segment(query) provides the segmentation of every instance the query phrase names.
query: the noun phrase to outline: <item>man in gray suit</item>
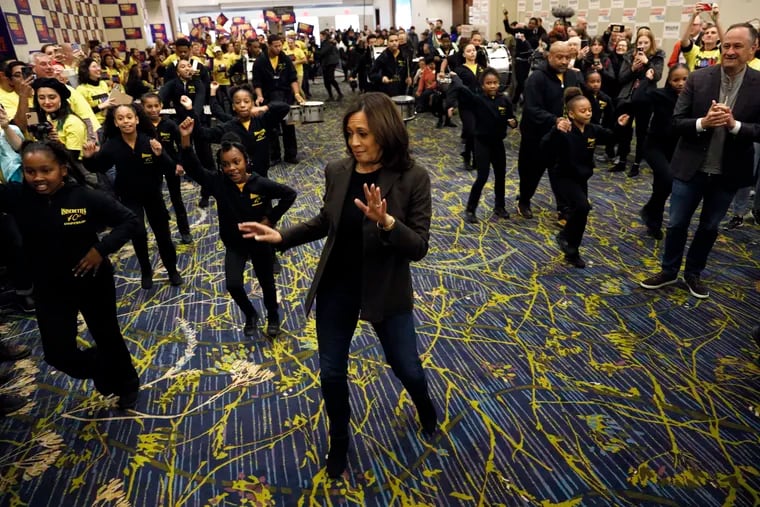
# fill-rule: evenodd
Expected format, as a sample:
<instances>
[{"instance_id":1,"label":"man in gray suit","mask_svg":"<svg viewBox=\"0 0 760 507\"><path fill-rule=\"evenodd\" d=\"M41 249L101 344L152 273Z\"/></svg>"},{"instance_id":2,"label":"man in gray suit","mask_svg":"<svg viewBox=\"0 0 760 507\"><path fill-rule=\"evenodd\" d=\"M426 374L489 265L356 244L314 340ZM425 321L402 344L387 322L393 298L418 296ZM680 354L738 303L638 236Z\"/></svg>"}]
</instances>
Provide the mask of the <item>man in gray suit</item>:
<instances>
[{"instance_id":1,"label":"man in gray suit","mask_svg":"<svg viewBox=\"0 0 760 507\"><path fill-rule=\"evenodd\" d=\"M721 46L722 64L694 71L689 77L685 89L678 98L673 117L673 129L681 136L670 165L673 177L669 222L660 272L639 284L646 289L656 289L676 282L681 265L691 219L700 202L702 206L698 227L686 257L684 280L689 291L694 297L702 299L709 297L709 291L700 277L718 233L718 229L738 188L751 185L753 180L753 143L760 140L760 73L748 67L747 63L754 57L758 33L749 23L731 25L725 34Z\"/></svg>"}]
</instances>

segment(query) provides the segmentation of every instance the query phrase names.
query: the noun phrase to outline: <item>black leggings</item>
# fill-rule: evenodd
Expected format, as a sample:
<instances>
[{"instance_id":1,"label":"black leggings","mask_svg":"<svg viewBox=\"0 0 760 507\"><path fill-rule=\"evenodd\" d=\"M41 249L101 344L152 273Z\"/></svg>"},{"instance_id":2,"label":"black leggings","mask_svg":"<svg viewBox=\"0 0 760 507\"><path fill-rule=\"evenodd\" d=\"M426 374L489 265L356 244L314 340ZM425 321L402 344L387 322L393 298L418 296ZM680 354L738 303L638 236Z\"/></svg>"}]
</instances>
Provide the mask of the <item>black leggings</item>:
<instances>
[{"instance_id":1,"label":"black leggings","mask_svg":"<svg viewBox=\"0 0 760 507\"><path fill-rule=\"evenodd\" d=\"M35 290L36 313L45 360L48 364L74 378L83 379L94 379L96 388L104 395L115 394L120 395L135 391L139 386L138 376L120 330L116 312L116 300L112 265L104 259L94 277L89 274L82 277L75 277L69 273L59 275L60 279L52 285L49 280L40 280ZM80 350L77 345L77 315L80 311L97 348Z\"/></svg>"},{"instance_id":2,"label":"black leggings","mask_svg":"<svg viewBox=\"0 0 760 507\"><path fill-rule=\"evenodd\" d=\"M472 186L467 204L467 211L475 212L481 196L483 188L488 178L492 164L494 172L494 208L505 208L505 191L506 157L503 139L492 139L481 137L474 137L474 158L477 171L476 179Z\"/></svg>"},{"instance_id":3,"label":"black leggings","mask_svg":"<svg viewBox=\"0 0 760 507\"><path fill-rule=\"evenodd\" d=\"M122 203L137 215L140 226L132 240L136 255L143 274L152 273L152 265L149 254L147 240L147 230L145 226L145 217L146 217L154 234L162 262L169 274L177 271L177 260L175 247L172 241L169 225L169 216L161 192L150 192L143 195L138 199L134 198L122 198Z\"/></svg>"},{"instance_id":4,"label":"black leggings","mask_svg":"<svg viewBox=\"0 0 760 507\"><path fill-rule=\"evenodd\" d=\"M563 212L567 222L561 234L567 241L571 248L577 251L582 241L586 226L590 207L588 200L588 187L587 180L582 181L575 178L566 177L554 170L550 170L550 176L555 183L555 189L557 193L557 197L563 202Z\"/></svg>"},{"instance_id":5,"label":"black leggings","mask_svg":"<svg viewBox=\"0 0 760 507\"><path fill-rule=\"evenodd\" d=\"M181 178L173 172L168 172L165 177L170 198L176 218L177 226L180 234L189 234L190 230L187 213L181 194Z\"/></svg>"},{"instance_id":6,"label":"black leggings","mask_svg":"<svg viewBox=\"0 0 760 507\"><path fill-rule=\"evenodd\" d=\"M255 314L255 310L247 295L244 280L244 272L247 261L251 260L257 278L263 293L264 305L268 313L277 313L278 307L273 269L274 258L272 248L267 245L257 243L250 246L250 248L228 247L225 254L225 267L226 287L233 299L243 312L246 317L251 317Z\"/></svg>"},{"instance_id":7,"label":"black leggings","mask_svg":"<svg viewBox=\"0 0 760 507\"><path fill-rule=\"evenodd\" d=\"M343 96L338 83L335 78L335 71L338 64L332 64L330 65L326 65L322 67L323 73L324 85L327 91L330 98L333 98L333 95L331 87L334 87L337 92L339 96Z\"/></svg>"},{"instance_id":8,"label":"black leggings","mask_svg":"<svg viewBox=\"0 0 760 507\"><path fill-rule=\"evenodd\" d=\"M670 160L674 151L674 147L661 144L648 138L645 144L643 157L647 162L653 171L652 193L649 200L643 208L643 214L646 220L646 226L650 228L661 229L662 225L665 206L666 202L672 191L672 177L670 173Z\"/></svg>"},{"instance_id":9,"label":"black leggings","mask_svg":"<svg viewBox=\"0 0 760 507\"><path fill-rule=\"evenodd\" d=\"M647 108L635 110L633 116L635 120L636 148L635 152L634 163L638 164L642 161L644 153L644 149L649 123L651 116L651 110ZM621 129L620 140L618 147L618 155L620 158L620 162L625 162L631 150L631 144L633 137L634 130L630 122L629 124Z\"/></svg>"}]
</instances>

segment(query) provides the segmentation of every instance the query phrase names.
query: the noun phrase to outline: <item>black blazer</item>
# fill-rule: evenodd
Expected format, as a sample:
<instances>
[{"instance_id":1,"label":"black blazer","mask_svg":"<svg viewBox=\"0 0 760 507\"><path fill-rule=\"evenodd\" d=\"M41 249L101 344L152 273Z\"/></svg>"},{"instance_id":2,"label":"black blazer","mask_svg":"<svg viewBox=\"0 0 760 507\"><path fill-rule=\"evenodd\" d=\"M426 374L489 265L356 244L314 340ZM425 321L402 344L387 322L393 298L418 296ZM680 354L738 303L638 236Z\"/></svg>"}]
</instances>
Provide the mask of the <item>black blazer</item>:
<instances>
[{"instance_id":1,"label":"black blazer","mask_svg":"<svg viewBox=\"0 0 760 507\"><path fill-rule=\"evenodd\" d=\"M413 307L413 295L409 263L423 258L428 251L429 231L431 219L431 201L430 180L427 171L415 163L411 168L402 173L382 168L377 180L387 204L387 210L396 220L395 227L387 233L377 227L376 223L365 218L363 226L363 262L361 307L360 318L372 322L382 321L386 316L411 311ZM282 232L283 241L280 247L285 249L327 237L314 278L306 300L306 314L310 310L334 244L341 219L341 214L355 163L352 157L328 164L325 171L326 189L323 208L317 216Z\"/></svg>"},{"instance_id":2,"label":"black blazer","mask_svg":"<svg viewBox=\"0 0 760 507\"><path fill-rule=\"evenodd\" d=\"M671 164L671 170L674 177L687 182L703 167L712 135L714 129L707 129L699 134L696 129L696 120L706 115L710 108L712 100L719 101L721 74L721 65L716 65L691 72L684 91L680 94L673 115L673 132L680 136ZM732 111L736 120L742 122L741 130L735 135L727 133L723 153L721 168L725 182L729 188L739 188L753 185L754 142L760 142L760 73L748 67Z\"/></svg>"}]
</instances>

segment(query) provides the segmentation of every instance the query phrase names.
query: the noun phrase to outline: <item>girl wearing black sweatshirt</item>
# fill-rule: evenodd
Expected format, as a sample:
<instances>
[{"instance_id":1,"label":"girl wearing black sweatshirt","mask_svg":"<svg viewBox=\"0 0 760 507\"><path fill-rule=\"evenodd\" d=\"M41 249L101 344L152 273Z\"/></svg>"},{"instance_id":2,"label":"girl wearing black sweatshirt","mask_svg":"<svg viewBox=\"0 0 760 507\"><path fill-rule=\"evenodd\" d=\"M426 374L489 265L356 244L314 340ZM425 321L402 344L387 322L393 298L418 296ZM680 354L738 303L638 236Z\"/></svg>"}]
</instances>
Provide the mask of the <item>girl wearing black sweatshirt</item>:
<instances>
[{"instance_id":1,"label":"girl wearing black sweatshirt","mask_svg":"<svg viewBox=\"0 0 760 507\"><path fill-rule=\"evenodd\" d=\"M484 69L477 62L478 55L476 46L469 42L462 51L463 63L454 69L455 74L461 79L463 85L468 88L473 92L477 92L480 87L479 78ZM464 150L461 154L464 164L464 169L469 171L474 168L471 163L474 147L474 135L476 120L475 116L469 108L460 108L460 114L462 121L462 126L461 137L464 142Z\"/></svg>"},{"instance_id":2,"label":"girl wearing black sweatshirt","mask_svg":"<svg viewBox=\"0 0 760 507\"><path fill-rule=\"evenodd\" d=\"M84 164L89 170L102 172L115 165L116 173L114 189L121 202L137 215L140 226L132 240L141 269L141 287L146 290L153 287L153 270L148 250L147 235L144 220L145 215L154 233L162 261L168 273L170 284L174 286L182 285L183 281L177 269L177 258L169 227L169 217L161 190L164 171L175 171L175 164L164 151L147 116L133 105L120 105L109 110L104 127L106 141L101 148L89 141L83 148Z\"/></svg>"},{"instance_id":3,"label":"girl wearing black sweatshirt","mask_svg":"<svg viewBox=\"0 0 760 507\"><path fill-rule=\"evenodd\" d=\"M482 72L479 79L482 93L476 94L462 84L461 80L455 76L449 94L459 97L460 109L467 110L477 119L474 130L474 156L477 175L470 192L464 217L468 223L477 223L478 219L475 213L484 186L487 181L491 166L493 166L495 182L494 187L495 196L494 207L494 214L502 219L510 218L505 208L505 192L506 158L504 143L508 127L516 128L517 124L510 99L499 92L500 79L497 71L489 67Z\"/></svg>"},{"instance_id":4,"label":"girl wearing black sweatshirt","mask_svg":"<svg viewBox=\"0 0 760 507\"><path fill-rule=\"evenodd\" d=\"M643 93L634 94L633 100L634 104L643 101L649 104L653 112L652 118L644 148L643 157L653 170L652 194L648 202L641 210L640 215L647 228L647 234L658 240L663 238L662 225L665 204L671 192L672 184L672 178L670 174L670 162L679 138L673 133L671 128L673 112L680 93L684 90L689 73L687 65L679 64L670 69L665 87L660 89L645 88Z\"/></svg>"},{"instance_id":5,"label":"girl wearing black sweatshirt","mask_svg":"<svg viewBox=\"0 0 760 507\"><path fill-rule=\"evenodd\" d=\"M273 269L273 251L271 245L243 238L237 223L253 221L273 226L293 203L297 193L288 186L279 184L256 173L249 174L250 161L245 148L239 141L222 140L221 148L217 154L218 171L203 168L191 146L191 137L195 121L189 117L179 125L181 134L182 158L187 174L210 190L217 202L220 236L226 248L225 257L225 272L227 289L245 316L244 334L252 337L255 333L258 315L245 291L243 275L246 263L250 258L263 293L264 304L267 310L267 335L274 338L279 332L279 317ZM272 208L271 199L279 199L278 204Z\"/></svg>"},{"instance_id":6,"label":"girl wearing black sweatshirt","mask_svg":"<svg viewBox=\"0 0 760 507\"><path fill-rule=\"evenodd\" d=\"M177 225L183 244L190 244L192 240L187 213L181 194L181 177L184 173L178 151L180 142L180 136L178 126L173 120L162 117L160 113L163 107L161 100L158 94L154 92L149 92L141 96L141 103L147 115L156 131L165 153L171 158L175 165L175 171L168 170L164 173L172 205L175 213Z\"/></svg>"},{"instance_id":7,"label":"girl wearing black sweatshirt","mask_svg":"<svg viewBox=\"0 0 760 507\"><path fill-rule=\"evenodd\" d=\"M565 105L569 119L561 119L541 141L542 152L552 155L553 160L550 170L559 200L565 204L566 226L557 236L557 241L566 261L577 268L585 268L585 263L578 252L585 229L590 208L588 201L588 179L592 176L594 166L593 155L597 142L605 143L613 139L614 133L610 130L591 123L593 113L591 104L578 87L570 87L565 90ZM622 115L617 122L623 126L628 120L628 115Z\"/></svg>"},{"instance_id":8,"label":"girl wearing black sweatshirt","mask_svg":"<svg viewBox=\"0 0 760 507\"><path fill-rule=\"evenodd\" d=\"M119 398L118 406L123 409L135 407L139 386L139 380L120 330L117 318L113 272L108 256L120 249L138 228L137 216L104 193L81 186L66 176L74 163L64 145L53 141L26 143L22 153L24 183L10 183L0 186L0 211L10 213L17 222L23 238L24 251L33 270L36 313L46 363L77 379L93 379L97 390L104 395L116 394ZM82 350L77 347L77 316L80 311L97 346ZM97 233L107 227L112 229L100 239Z\"/></svg>"}]
</instances>

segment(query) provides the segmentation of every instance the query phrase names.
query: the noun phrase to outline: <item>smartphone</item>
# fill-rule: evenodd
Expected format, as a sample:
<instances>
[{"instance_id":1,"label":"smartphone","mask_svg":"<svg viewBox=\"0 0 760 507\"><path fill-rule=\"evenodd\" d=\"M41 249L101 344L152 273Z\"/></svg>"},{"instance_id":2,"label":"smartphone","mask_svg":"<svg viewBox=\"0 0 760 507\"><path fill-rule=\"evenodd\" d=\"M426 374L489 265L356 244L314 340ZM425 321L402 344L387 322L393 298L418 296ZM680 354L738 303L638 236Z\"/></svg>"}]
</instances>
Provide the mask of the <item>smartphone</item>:
<instances>
[{"instance_id":1,"label":"smartphone","mask_svg":"<svg viewBox=\"0 0 760 507\"><path fill-rule=\"evenodd\" d=\"M610 27L610 31L614 33L617 32L621 33L625 31L625 25L621 24L611 24Z\"/></svg>"},{"instance_id":2,"label":"smartphone","mask_svg":"<svg viewBox=\"0 0 760 507\"><path fill-rule=\"evenodd\" d=\"M32 76L34 76L33 70L32 68L27 66L23 66L21 70L23 79L27 79ZM35 78L36 80L36 75Z\"/></svg>"},{"instance_id":3,"label":"smartphone","mask_svg":"<svg viewBox=\"0 0 760 507\"><path fill-rule=\"evenodd\" d=\"M582 40L581 41L581 49L585 48L589 46L589 41L590 40L584 39Z\"/></svg>"},{"instance_id":4,"label":"smartphone","mask_svg":"<svg viewBox=\"0 0 760 507\"><path fill-rule=\"evenodd\" d=\"M713 9L714 4L706 2L699 2L696 4L696 8L697 12L711 12Z\"/></svg>"},{"instance_id":5,"label":"smartphone","mask_svg":"<svg viewBox=\"0 0 760 507\"><path fill-rule=\"evenodd\" d=\"M32 111L27 113L26 114L27 125L35 125L40 123L39 118L37 112Z\"/></svg>"}]
</instances>

